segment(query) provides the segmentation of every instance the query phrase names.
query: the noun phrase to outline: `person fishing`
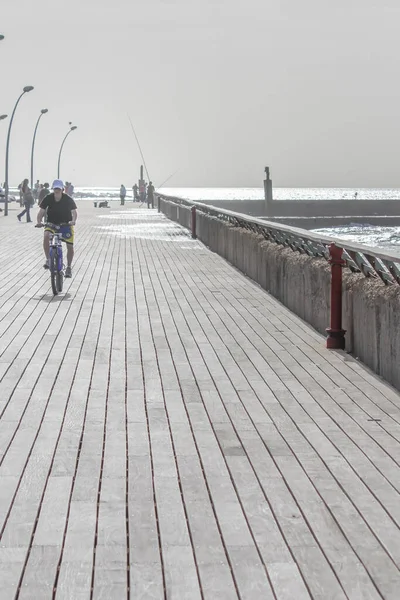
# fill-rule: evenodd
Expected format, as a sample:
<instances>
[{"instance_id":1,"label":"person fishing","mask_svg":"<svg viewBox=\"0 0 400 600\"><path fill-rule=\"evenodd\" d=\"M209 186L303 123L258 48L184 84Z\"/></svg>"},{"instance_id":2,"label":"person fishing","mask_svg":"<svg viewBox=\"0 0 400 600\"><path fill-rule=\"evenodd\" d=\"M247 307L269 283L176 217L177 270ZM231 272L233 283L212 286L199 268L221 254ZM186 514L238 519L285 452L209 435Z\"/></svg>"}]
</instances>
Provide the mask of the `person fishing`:
<instances>
[{"instance_id":1,"label":"person fishing","mask_svg":"<svg viewBox=\"0 0 400 600\"><path fill-rule=\"evenodd\" d=\"M153 209L154 207L154 193L155 189L153 184L152 181L150 181L147 188L147 207L149 208L150 203L152 207Z\"/></svg>"},{"instance_id":2,"label":"person fishing","mask_svg":"<svg viewBox=\"0 0 400 600\"><path fill-rule=\"evenodd\" d=\"M136 183L133 187L134 193L134 201L137 197L137 191L139 191L138 199L142 204L145 203L147 196L148 207L151 201L152 207L154 209L154 196L156 192L155 188L150 178L146 163L142 149L137 135L131 119L128 113L127 116L131 126L132 131L137 143L149 181L146 194L146 184L143 177L143 167L141 167L141 173L139 181L139 189ZM157 191L164 186L166 182L170 180L178 171L174 171L176 172L172 174L157 188Z\"/></svg>"}]
</instances>

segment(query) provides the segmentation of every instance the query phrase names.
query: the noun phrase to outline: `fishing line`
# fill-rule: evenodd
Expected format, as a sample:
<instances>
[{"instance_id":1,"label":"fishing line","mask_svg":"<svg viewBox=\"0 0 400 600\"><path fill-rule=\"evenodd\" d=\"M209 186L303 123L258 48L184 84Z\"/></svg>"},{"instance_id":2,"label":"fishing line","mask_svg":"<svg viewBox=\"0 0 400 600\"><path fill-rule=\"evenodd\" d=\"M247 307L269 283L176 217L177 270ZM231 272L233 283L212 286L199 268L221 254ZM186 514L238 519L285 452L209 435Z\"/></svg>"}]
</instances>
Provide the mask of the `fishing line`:
<instances>
[{"instance_id":1,"label":"fishing line","mask_svg":"<svg viewBox=\"0 0 400 600\"><path fill-rule=\"evenodd\" d=\"M179 169L177 170L171 175L157 188L156 192L158 192L158 190L162 188L172 177L178 173Z\"/></svg>"}]
</instances>

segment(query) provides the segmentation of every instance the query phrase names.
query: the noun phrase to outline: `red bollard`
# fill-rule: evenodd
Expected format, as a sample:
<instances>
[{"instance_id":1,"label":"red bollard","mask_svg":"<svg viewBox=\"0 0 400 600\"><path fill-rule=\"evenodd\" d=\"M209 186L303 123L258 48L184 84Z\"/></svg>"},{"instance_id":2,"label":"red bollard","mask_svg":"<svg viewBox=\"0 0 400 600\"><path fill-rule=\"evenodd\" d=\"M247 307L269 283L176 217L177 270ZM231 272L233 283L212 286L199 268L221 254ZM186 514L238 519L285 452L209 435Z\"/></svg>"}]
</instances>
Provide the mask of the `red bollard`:
<instances>
[{"instance_id":1,"label":"red bollard","mask_svg":"<svg viewBox=\"0 0 400 600\"><path fill-rule=\"evenodd\" d=\"M194 206L192 206L191 211L191 222L192 238L195 239L197 238L196 229L196 207Z\"/></svg>"},{"instance_id":2,"label":"red bollard","mask_svg":"<svg viewBox=\"0 0 400 600\"><path fill-rule=\"evenodd\" d=\"M343 249L332 243L329 247L330 257L329 261L331 265L331 303L330 328L325 329L328 333L327 344L327 349L340 349L344 350L345 346L345 335L346 331L342 329L342 268L345 263L342 257Z\"/></svg>"}]
</instances>

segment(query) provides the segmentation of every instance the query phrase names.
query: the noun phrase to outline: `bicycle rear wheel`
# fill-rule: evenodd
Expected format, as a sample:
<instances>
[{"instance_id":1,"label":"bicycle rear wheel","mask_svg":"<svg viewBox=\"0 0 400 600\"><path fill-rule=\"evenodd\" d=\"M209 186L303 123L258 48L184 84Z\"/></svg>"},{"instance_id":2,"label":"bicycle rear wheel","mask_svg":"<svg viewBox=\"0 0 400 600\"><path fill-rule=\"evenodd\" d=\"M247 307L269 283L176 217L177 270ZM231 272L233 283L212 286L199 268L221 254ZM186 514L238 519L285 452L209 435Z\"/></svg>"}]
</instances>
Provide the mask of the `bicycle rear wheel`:
<instances>
[{"instance_id":1,"label":"bicycle rear wheel","mask_svg":"<svg viewBox=\"0 0 400 600\"><path fill-rule=\"evenodd\" d=\"M50 253L50 267L51 279L51 283L53 294L53 295L57 295L59 290L58 289L58 261L57 250L55 250Z\"/></svg>"}]
</instances>

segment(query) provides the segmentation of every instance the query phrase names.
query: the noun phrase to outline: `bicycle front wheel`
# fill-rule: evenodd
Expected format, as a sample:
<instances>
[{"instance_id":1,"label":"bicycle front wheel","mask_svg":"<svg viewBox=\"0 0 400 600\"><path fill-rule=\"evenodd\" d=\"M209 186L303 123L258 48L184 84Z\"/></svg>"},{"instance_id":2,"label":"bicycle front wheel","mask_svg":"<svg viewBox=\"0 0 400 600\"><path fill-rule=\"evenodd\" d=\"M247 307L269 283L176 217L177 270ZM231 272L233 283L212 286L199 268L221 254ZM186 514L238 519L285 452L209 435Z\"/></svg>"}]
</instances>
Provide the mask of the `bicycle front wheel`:
<instances>
[{"instance_id":1,"label":"bicycle front wheel","mask_svg":"<svg viewBox=\"0 0 400 600\"><path fill-rule=\"evenodd\" d=\"M57 289L59 293L61 293L63 288L63 279L64 279L63 275L63 271L57 271L56 275L56 279Z\"/></svg>"},{"instance_id":2,"label":"bicycle front wheel","mask_svg":"<svg viewBox=\"0 0 400 600\"><path fill-rule=\"evenodd\" d=\"M58 259L57 252L56 250L52 252L51 251L50 260L50 261L51 284L53 293L53 295L57 295L59 290L58 289L58 274L59 276L58 269Z\"/></svg>"}]
</instances>

